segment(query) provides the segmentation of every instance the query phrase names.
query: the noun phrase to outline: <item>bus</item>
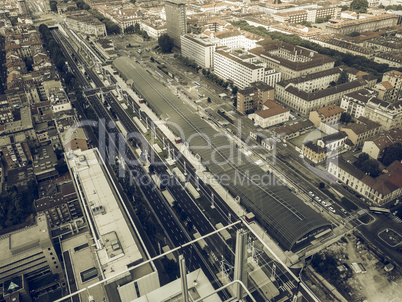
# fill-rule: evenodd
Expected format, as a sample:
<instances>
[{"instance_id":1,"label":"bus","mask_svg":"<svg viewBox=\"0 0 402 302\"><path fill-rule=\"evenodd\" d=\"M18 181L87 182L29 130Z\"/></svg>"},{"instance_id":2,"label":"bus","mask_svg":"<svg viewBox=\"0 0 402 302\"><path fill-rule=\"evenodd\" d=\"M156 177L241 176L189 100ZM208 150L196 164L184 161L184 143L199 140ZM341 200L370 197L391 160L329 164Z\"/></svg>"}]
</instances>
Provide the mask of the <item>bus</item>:
<instances>
[{"instance_id":1,"label":"bus","mask_svg":"<svg viewBox=\"0 0 402 302\"><path fill-rule=\"evenodd\" d=\"M372 213L379 214L389 214L392 212L388 209L379 207L369 207L369 211Z\"/></svg>"},{"instance_id":2,"label":"bus","mask_svg":"<svg viewBox=\"0 0 402 302\"><path fill-rule=\"evenodd\" d=\"M195 82L193 83L199 87L201 87L201 84L197 82Z\"/></svg>"}]
</instances>

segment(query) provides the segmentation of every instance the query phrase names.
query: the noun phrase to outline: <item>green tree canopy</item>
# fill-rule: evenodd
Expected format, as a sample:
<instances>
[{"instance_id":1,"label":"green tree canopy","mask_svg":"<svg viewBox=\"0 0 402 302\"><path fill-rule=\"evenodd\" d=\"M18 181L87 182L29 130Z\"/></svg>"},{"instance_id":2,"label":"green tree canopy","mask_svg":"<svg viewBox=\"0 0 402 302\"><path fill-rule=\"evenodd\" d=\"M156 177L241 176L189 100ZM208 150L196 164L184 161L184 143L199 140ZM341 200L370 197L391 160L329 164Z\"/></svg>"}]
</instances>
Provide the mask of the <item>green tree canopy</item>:
<instances>
[{"instance_id":1,"label":"green tree canopy","mask_svg":"<svg viewBox=\"0 0 402 302\"><path fill-rule=\"evenodd\" d=\"M57 9L57 3L58 5L57 1L50 1L50 7L51 11L56 12L56 14L58 10Z\"/></svg>"},{"instance_id":2,"label":"green tree canopy","mask_svg":"<svg viewBox=\"0 0 402 302\"><path fill-rule=\"evenodd\" d=\"M350 5L350 10L354 11L358 13L366 13L367 11L368 5L368 1L366 0L353 0L351 4Z\"/></svg>"},{"instance_id":3,"label":"green tree canopy","mask_svg":"<svg viewBox=\"0 0 402 302\"><path fill-rule=\"evenodd\" d=\"M348 76L348 75L345 69L344 68L341 72L341 73L336 83L338 85L340 85L348 82L349 81Z\"/></svg>"},{"instance_id":4,"label":"green tree canopy","mask_svg":"<svg viewBox=\"0 0 402 302\"><path fill-rule=\"evenodd\" d=\"M169 53L172 51L173 47L173 39L168 36L167 34L162 34L158 39L158 43L160 48L163 54L164 53Z\"/></svg>"},{"instance_id":5,"label":"green tree canopy","mask_svg":"<svg viewBox=\"0 0 402 302\"><path fill-rule=\"evenodd\" d=\"M352 118L350 114L346 112L344 112L341 114L340 121L341 123L345 123L345 124L349 123L352 119Z\"/></svg>"},{"instance_id":6,"label":"green tree canopy","mask_svg":"<svg viewBox=\"0 0 402 302\"><path fill-rule=\"evenodd\" d=\"M396 144L389 146L385 151L382 160L383 164L387 166L389 165L396 160L402 160L402 143L396 143Z\"/></svg>"}]
</instances>

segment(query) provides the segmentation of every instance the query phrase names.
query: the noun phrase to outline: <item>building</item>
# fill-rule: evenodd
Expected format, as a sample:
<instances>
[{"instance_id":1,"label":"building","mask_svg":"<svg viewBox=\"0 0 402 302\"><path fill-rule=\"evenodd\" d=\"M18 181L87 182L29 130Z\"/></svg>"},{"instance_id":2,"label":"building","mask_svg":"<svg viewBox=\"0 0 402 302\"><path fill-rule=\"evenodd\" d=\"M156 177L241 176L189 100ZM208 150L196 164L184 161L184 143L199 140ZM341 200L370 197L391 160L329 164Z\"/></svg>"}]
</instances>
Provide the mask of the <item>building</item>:
<instances>
[{"instance_id":1,"label":"building","mask_svg":"<svg viewBox=\"0 0 402 302\"><path fill-rule=\"evenodd\" d=\"M375 54L374 61L375 62L382 64L386 64L393 68L402 68L402 54L398 51L395 51L391 52L387 52L379 53Z\"/></svg>"},{"instance_id":2,"label":"building","mask_svg":"<svg viewBox=\"0 0 402 302\"><path fill-rule=\"evenodd\" d=\"M392 100L392 99L394 88L388 81L382 81L384 82L377 83L372 89L377 93L377 97L381 100L386 101L388 101Z\"/></svg>"},{"instance_id":3,"label":"building","mask_svg":"<svg viewBox=\"0 0 402 302\"><path fill-rule=\"evenodd\" d=\"M393 26L397 25L398 20L398 16L391 14L384 14L382 15L369 17L361 19L332 23L331 22L326 25L326 32L333 34L341 34L346 35L355 32L374 31L383 28L393 27Z\"/></svg>"},{"instance_id":4,"label":"building","mask_svg":"<svg viewBox=\"0 0 402 302\"><path fill-rule=\"evenodd\" d=\"M141 29L147 32L148 35L152 38L157 39L162 35L167 33L167 27L165 22L161 20L143 20L141 23Z\"/></svg>"},{"instance_id":5,"label":"building","mask_svg":"<svg viewBox=\"0 0 402 302\"><path fill-rule=\"evenodd\" d=\"M319 163L325 160L326 158L326 149L316 144L311 141L307 141L309 142L303 144L302 151L303 156L308 159L315 163Z\"/></svg>"},{"instance_id":6,"label":"building","mask_svg":"<svg viewBox=\"0 0 402 302\"><path fill-rule=\"evenodd\" d=\"M186 34L181 37L181 54L185 57L195 61L197 65L203 68L209 68L213 67L213 62L214 62L213 58L216 46L212 43L208 42L206 38L197 37Z\"/></svg>"},{"instance_id":7,"label":"building","mask_svg":"<svg viewBox=\"0 0 402 302\"><path fill-rule=\"evenodd\" d=\"M340 66L323 71L279 82L275 86L276 89L275 94L276 100L286 105L287 107L306 115L319 108L331 105L338 105L343 95L363 88L364 87L369 87L375 83L375 77L369 74L344 66ZM347 73L349 82L340 84L336 84L343 72Z\"/></svg>"},{"instance_id":8,"label":"building","mask_svg":"<svg viewBox=\"0 0 402 302\"><path fill-rule=\"evenodd\" d=\"M323 107L316 110L310 112L309 119L313 123L315 127L326 133L330 133L337 132L338 125L340 121L341 115L344 111L341 107L334 105Z\"/></svg>"},{"instance_id":9,"label":"building","mask_svg":"<svg viewBox=\"0 0 402 302\"><path fill-rule=\"evenodd\" d=\"M45 215L38 215L34 225L0 236L0 284L14 277L22 276L29 281L40 275L57 275L62 276L62 267L57 256L52 240L48 224Z\"/></svg>"},{"instance_id":10,"label":"building","mask_svg":"<svg viewBox=\"0 0 402 302\"><path fill-rule=\"evenodd\" d=\"M149 255L136 229L130 229L127 214L123 212L125 208L119 192L97 149L90 149L85 151L77 150L66 153L66 160L87 221L91 221L88 227L90 232L79 238L80 244L74 243L68 241L62 242L62 251L67 271L68 282L75 284L77 289L85 288L90 284L110 278L104 286L104 290L92 293L95 301L102 301L104 295L115 297L110 301L125 301L122 297L138 298L160 287L158 273L153 262L146 263L134 273L124 272L130 267L144 262ZM75 251L82 251L81 256L89 261L81 261ZM85 291L81 296L81 301L88 300ZM127 284L124 290L120 288Z\"/></svg>"},{"instance_id":11,"label":"building","mask_svg":"<svg viewBox=\"0 0 402 302\"><path fill-rule=\"evenodd\" d=\"M380 130L381 126L380 124L372 121L364 117L359 117L356 121L356 123L350 123L345 126L342 126L341 129L343 131L348 135L348 137L353 144L358 146L363 144L365 140L374 136L378 134Z\"/></svg>"},{"instance_id":12,"label":"building","mask_svg":"<svg viewBox=\"0 0 402 302\"><path fill-rule=\"evenodd\" d=\"M166 18L167 26L167 33L169 37L173 39L175 46L180 47L181 43L180 42L181 36L187 34L187 24L186 9L186 5L184 2L173 0L166 0L165 3Z\"/></svg>"},{"instance_id":13,"label":"building","mask_svg":"<svg viewBox=\"0 0 402 302\"><path fill-rule=\"evenodd\" d=\"M372 90L365 89L361 89L344 95L342 98L340 107L352 116L358 118L361 116L365 116L365 109L368 101L372 99L376 99L376 93Z\"/></svg>"},{"instance_id":14,"label":"building","mask_svg":"<svg viewBox=\"0 0 402 302\"><path fill-rule=\"evenodd\" d=\"M330 134L317 140L317 145L325 149L326 151L326 155L327 157L331 157L337 154L345 148L348 137L346 133L342 131L339 131L332 134Z\"/></svg>"},{"instance_id":15,"label":"building","mask_svg":"<svg viewBox=\"0 0 402 302\"><path fill-rule=\"evenodd\" d=\"M228 50L217 50L214 55L214 73L225 81L232 81L234 85L240 89L244 89L254 82L275 83L280 80L280 73L266 67L256 56L248 54L234 52L230 52Z\"/></svg>"},{"instance_id":16,"label":"building","mask_svg":"<svg viewBox=\"0 0 402 302\"><path fill-rule=\"evenodd\" d=\"M376 98L371 98L373 99L369 100L366 106L364 116L369 119L380 124L381 125L381 129L386 131L395 128L402 128L402 100L392 103L380 100Z\"/></svg>"},{"instance_id":17,"label":"building","mask_svg":"<svg viewBox=\"0 0 402 302\"><path fill-rule=\"evenodd\" d=\"M323 19L329 17L336 19L339 19L341 14L341 7L335 6L324 6L326 7L322 7L307 9L308 14L307 17L307 21L315 23L318 19Z\"/></svg>"},{"instance_id":18,"label":"building","mask_svg":"<svg viewBox=\"0 0 402 302\"><path fill-rule=\"evenodd\" d=\"M330 174L334 176L368 200L378 205L383 205L389 201L399 197L402 195L402 163L398 161L395 161L385 169L387 172L378 176L379 177L374 178L360 170L355 166L341 157L336 159L332 159L329 163L327 169Z\"/></svg>"},{"instance_id":19,"label":"building","mask_svg":"<svg viewBox=\"0 0 402 302\"><path fill-rule=\"evenodd\" d=\"M319 54L317 52L300 47L281 42L266 39L256 43L260 46L250 50L250 52L258 57L262 62L266 63L266 66L275 70L281 72L281 79L286 80L322 71L333 68L335 61L331 58L327 56Z\"/></svg>"},{"instance_id":20,"label":"building","mask_svg":"<svg viewBox=\"0 0 402 302\"><path fill-rule=\"evenodd\" d=\"M267 128L275 125L283 123L288 121L290 112L289 110L285 108L271 100L267 100L263 105L261 110L255 113L249 115L249 118L253 120L255 124L263 128Z\"/></svg>"},{"instance_id":21,"label":"building","mask_svg":"<svg viewBox=\"0 0 402 302\"><path fill-rule=\"evenodd\" d=\"M61 138L65 152L68 152L72 150L76 150L79 149L83 151L88 150L88 146L87 142L88 140L84 131L83 128L70 128L66 131L62 132Z\"/></svg>"},{"instance_id":22,"label":"building","mask_svg":"<svg viewBox=\"0 0 402 302\"><path fill-rule=\"evenodd\" d=\"M245 31L238 30L234 30L230 29L231 30L224 30L217 32L211 33L212 37L210 41L214 43L218 46L223 46L227 47L231 49L242 49L247 51L258 46L258 42L265 39L261 36Z\"/></svg>"},{"instance_id":23,"label":"building","mask_svg":"<svg viewBox=\"0 0 402 302\"><path fill-rule=\"evenodd\" d=\"M48 146L43 146L38 149L36 154L33 157L33 163L34 173L37 181L40 181L54 177L59 175L55 167L57 163L57 157L53 149L52 145L46 145Z\"/></svg>"},{"instance_id":24,"label":"building","mask_svg":"<svg viewBox=\"0 0 402 302\"><path fill-rule=\"evenodd\" d=\"M298 11L280 12L279 12L271 16L276 20L276 21L284 23L299 23L305 21L307 21L308 16L308 12L305 10L296 10Z\"/></svg>"},{"instance_id":25,"label":"building","mask_svg":"<svg viewBox=\"0 0 402 302\"><path fill-rule=\"evenodd\" d=\"M393 87L392 92L391 92L389 101L397 101L401 96L402 98L402 72L394 70L395 71L391 71L384 73L382 80L384 82L389 82Z\"/></svg>"},{"instance_id":26,"label":"building","mask_svg":"<svg viewBox=\"0 0 402 302\"><path fill-rule=\"evenodd\" d=\"M238 91L237 96L237 108L236 106L237 111L243 114L248 114L253 112L257 110L261 110L263 105L266 101L274 99L274 88L262 82L254 82L248 87L244 89Z\"/></svg>"},{"instance_id":27,"label":"building","mask_svg":"<svg viewBox=\"0 0 402 302\"><path fill-rule=\"evenodd\" d=\"M274 130L275 134L275 136L285 141L299 136L305 133L314 127L314 125L311 121L307 120L302 121L294 123L280 127Z\"/></svg>"},{"instance_id":28,"label":"building","mask_svg":"<svg viewBox=\"0 0 402 302\"><path fill-rule=\"evenodd\" d=\"M68 27L72 30L86 34L90 35L99 36L106 36L107 34L106 28L105 24L100 21L90 13L84 10L74 11L66 13L65 22Z\"/></svg>"},{"instance_id":29,"label":"building","mask_svg":"<svg viewBox=\"0 0 402 302\"><path fill-rule=\"evenodd\" d=\"M58 226L63 223L69 222L82 217L82 210L73 184L71 181L58 183L48 181L40 184L40 188L43 188L47 191L43 192L46 195L34 201L35 210L39 214L44 213L51 227Z\"/></svg>"},{"instance_id":30,"label":"building","mask_svg":"<svg viewBox=\"0 0 402 302\"><path fill-rule=\"evenodd\" d=\"M393 144L392 140L386 135L380 135L382 136L377 136L365 141L363 146L362 151L363 152L367 154L371 157L375 159L381 158L384 153L385 149Z\"/></svg>"}]
</instances>

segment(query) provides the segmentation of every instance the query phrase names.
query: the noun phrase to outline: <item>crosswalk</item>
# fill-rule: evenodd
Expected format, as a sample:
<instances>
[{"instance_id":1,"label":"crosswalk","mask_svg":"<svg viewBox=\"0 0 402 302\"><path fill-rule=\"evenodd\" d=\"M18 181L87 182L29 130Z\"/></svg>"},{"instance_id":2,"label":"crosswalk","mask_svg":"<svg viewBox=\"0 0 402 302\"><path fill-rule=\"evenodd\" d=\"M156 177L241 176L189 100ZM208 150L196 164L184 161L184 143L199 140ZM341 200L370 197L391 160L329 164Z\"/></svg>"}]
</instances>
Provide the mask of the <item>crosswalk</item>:
<instances>
[{"instance_id":1,"label":"crosswalk","mask_svg":"<svg viewBox=\"0 0 402 302\"><path fill-rule=\"evenodd\" d=\"M387 216L389 217L389 218L394 221L398 223L401 223L402 221L400 218L392 214L391 214Z\"/></svg>"},{"instance_id":2,"label":"crosswalk","mask_svg":"<svg viewBox=\"0 0 402 302\"><path fill-rule=\"evenodd\" d=\"M283 283L283 285L279 286L279 289L282 291L287 291L292 292L292 291L295 287L295 285L290 281L285 282L287 283Z\"/></svg>"}]
</instances>

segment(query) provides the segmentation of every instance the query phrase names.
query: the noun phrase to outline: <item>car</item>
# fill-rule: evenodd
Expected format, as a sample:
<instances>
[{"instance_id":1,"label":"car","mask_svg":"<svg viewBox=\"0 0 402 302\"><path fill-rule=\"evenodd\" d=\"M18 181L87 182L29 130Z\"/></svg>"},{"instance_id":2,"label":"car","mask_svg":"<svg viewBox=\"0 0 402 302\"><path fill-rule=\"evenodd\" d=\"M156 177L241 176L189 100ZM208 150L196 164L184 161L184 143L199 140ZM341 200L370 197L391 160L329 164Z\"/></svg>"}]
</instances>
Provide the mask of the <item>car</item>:
<instances>
[{"instance_id":1,"label":"car","mask_svg":"<svg viewBox=\"0 0 402 302\"><path fill-rule=\"evenodd\" d=\"M346 209L341 208L341 212L346 215L349 213L345 210Z\"/></svg>"},{"instance_id":2,"label":"car","mask_svg":"<svg viewBox=\"0 0 402 302\"><path fill-rule=\"evenodd\" d=\"M309 191L308 194L312 197L314 197L314 193L311 191Z\"/></svg>"},{"instance_id":3,"label":"car","mask_svg":"<svg viewBox=\"0 0 402 302\"><path fill-rule=\"evenodd\" d=\"M326 207L327 206L328 206L326 202L324 201L322 201L321 204Z\"/></svg>"},{"instance_id":4,"label":"car","mask_svg":"<svg viewBox=\"0 0 402 302\"><path fill-rule=\"evenodd\" d=\"M305 157L303 156L305 155L301 154L298 156L303 159Z\"/></svg>"},{"instance_id":5,"label":"car","mask_svg":"<svg viewBox=\"0 0 402 302\"><path fill-rule=\"evenodd\" d=\"M319 196L315 196L315 200L319 201L320 199L320 197Z\"/></svg>"},{"instance_id":6,"label":"car","mask_svg":"<svg viewBox=\"0 0 402 302\"><path fill-rule=\"evenodd\" d=\"M287 147L287 144L284 143L283 146L286 147Z\"/></svg>"},{"instance_id":7,"label":"car","mask_svg":"<svg viewBox=\"0 0 402 302\"><path fill-rule=\"evenodd\" d=\"M364 202L365 202L365 198L364 197L360 197L360 199Z\"/></svg>"},{"instance_id":8,"label":"car","mask_svg":"<svg viewBox=\"0 0 402 302\"><path fill-rule=\"evenodd\" d=\"M339 180L336 180L337 185L338 184L342 184L343 183Z\"/></svg>"},{"instance_id":9,"label":"car","mask_svg":"<svg viewBox=\"0 0 402 302\"><path fill-rule=\"evenodd\" d=\"M332 212L335 213L336 212L334 208L332 207L327 208Z\"/></svg>"},{"instance_id":10,"label":"car","mask_svg":"<svg viewBox=\"0 0 402 302\"><path fill-rule=\"evenodd\" d=\"M344 226L346 224L344 220L341 220L341 222Z\"/></svg>"}]
</instances>

